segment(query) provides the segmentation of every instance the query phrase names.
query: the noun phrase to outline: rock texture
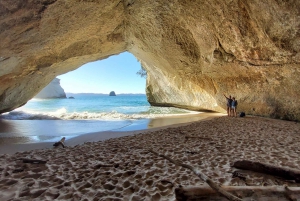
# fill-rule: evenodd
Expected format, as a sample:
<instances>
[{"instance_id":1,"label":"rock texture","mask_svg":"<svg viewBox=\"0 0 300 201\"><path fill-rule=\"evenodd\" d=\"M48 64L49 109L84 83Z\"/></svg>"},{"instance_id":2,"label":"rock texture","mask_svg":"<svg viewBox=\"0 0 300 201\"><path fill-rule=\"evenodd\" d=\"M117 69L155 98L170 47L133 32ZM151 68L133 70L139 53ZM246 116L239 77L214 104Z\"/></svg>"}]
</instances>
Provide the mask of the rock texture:
<instances>
[{"instance_id":1,"label":"rock texture","mask_svg":"<svg viewBox=\"0 0 300 201\"><path fill-rule=\"evenodd\" d=\"M300 78L300 0L216 0L206 1L202 0L190 1L186 0L176 1L156 0L152 1L140 0L76 0L72 1L62 0L44 0L40 1L22 0L1 0L0 8L0 112L6 112L24 104L58 75L71 71L90 61L100 60L114 54L129 51L137 57L147 71L147 94L149 102L153 105L173 106L198 110L209 110L225 112L225 99L223 94L235 96L239 102L238 110L251 114L298 120L300 120L300 92L299 88Z\"/></svg>"},{"instance_id":2,"label":"rock texture","mask_svg":"<svg viewBox=\"0 0 300 201\"><path fill-rule=\"evenodd\" d=\"M55 79L51 81L48 85L37 94L34 98L43 99L61 98L66 98L66 95L63 88L61 87L60 83L60 79L56 78Z\"/></svg>"}]
</instances>

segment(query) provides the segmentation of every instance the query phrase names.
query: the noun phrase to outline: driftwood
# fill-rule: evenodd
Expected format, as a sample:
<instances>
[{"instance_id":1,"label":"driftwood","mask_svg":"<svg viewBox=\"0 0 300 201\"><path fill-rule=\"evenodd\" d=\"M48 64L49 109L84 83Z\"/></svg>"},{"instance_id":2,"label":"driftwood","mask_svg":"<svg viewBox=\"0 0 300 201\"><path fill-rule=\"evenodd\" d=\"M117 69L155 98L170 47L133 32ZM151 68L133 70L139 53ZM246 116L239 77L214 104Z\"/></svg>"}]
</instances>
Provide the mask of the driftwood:
<instances>
[{"instance_id":1,"label":"driftwood","mask_svg":"<svg viewBox=\"0 0 300 201\"><path fill-rule=\"evenodd\" d=\"M230 193L243 197L243 200L253 200L257 201L264 200L264 201L269 200L269 201L274 200L288 201L293 200L300 200L300 187L273 186L266 186L268 187L260 186L222 186L223 189ZM206 201L204 200L224 201L228 199L222 197L214 190L206 185L202 185L204 186L200 186L194 187L195 186L185 187L179 187L175 189L175 195L177 201L192 201L201 200Z\"/></svg>"},{"instance_id":2,"label":"driftwood","mask_svg":"<svg viewBox=\"0 0 300 201\"><path fill-rule=\"evenodd\" d=\"M32 159L22 158L24 159L20 159L24 162L22 163L27 163L40 164L44 164L48 162L44 160Z\"/></svg>"},{"instance_id":3,"label":"driftwood","mask_svg":"<svg viewBox=\"0 0 300 201\"><path fill-rule=\"evenodd\" d=\"M55 147L59 147L57 146L62 145L63 148L65 148L64 141L65 143L65 137L64 137L59 141L54 143L53 146Z\"/></svg>"},{"instance_id":4,"label":"driftwood","mask_svg":"<svg viewBox=\"0 0 300 201\"><path fill-rule=\"evenodd\" d=\"M294 180L298 183L300 183L300 170L284 167L279 167L272 165L264 163L256 162L245 160L241 160L239 161L235 161L232 166L233 167L240 169L248 170L271 175L281 177L287 180Z\"/></svg>"},{"instance_id":5,"label":"driftwood","mask_svg":"<svg viewBox=\"0 0 300 201\"><path fill-rule=\"evenodd\" d=\"M204 181L213 189L228 199L232 201L241 201L241 199L236 196L232 195L234 194L229 193L223 189L211 179L204 174L198 169L186 164L184 164L169 157L165 155L161 154L158 153L150 149L149 152L166 159L170 161L172 163L176 165L181 166L185 168L189 169L193 172L201 179Z\"/></svg>"}]
</instances>

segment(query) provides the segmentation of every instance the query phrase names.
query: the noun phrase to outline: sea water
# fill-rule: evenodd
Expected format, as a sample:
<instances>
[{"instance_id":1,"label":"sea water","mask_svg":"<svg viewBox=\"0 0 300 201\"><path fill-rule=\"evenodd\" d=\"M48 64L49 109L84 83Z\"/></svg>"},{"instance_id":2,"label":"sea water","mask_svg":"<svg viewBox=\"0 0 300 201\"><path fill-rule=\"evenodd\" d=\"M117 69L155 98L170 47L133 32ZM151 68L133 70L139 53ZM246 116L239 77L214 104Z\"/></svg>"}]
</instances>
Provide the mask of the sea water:
<instances>
[{"instance_id":1,"label":"sea water","mask_svg":"<svg viewBox=\"0 0 300 201\"><path fill-rule=\"evenodd\" d=\"M147 100L146 95L142 94L132 94L111 96L100 94L73 94L74 99L69 98L61 99L32 99L25 105L13 111L0 115L0 137L5 138L21 139L17 142L23 143L30 142L42 142L55 141L59 140L62 136L70 138L87 133L103 131L110 131L119 130L123 128L128 128L132 125L144 124L147 119L193 113L187 110L170 107L158 107L150 106Z\"/></svg>"}]
</instances>

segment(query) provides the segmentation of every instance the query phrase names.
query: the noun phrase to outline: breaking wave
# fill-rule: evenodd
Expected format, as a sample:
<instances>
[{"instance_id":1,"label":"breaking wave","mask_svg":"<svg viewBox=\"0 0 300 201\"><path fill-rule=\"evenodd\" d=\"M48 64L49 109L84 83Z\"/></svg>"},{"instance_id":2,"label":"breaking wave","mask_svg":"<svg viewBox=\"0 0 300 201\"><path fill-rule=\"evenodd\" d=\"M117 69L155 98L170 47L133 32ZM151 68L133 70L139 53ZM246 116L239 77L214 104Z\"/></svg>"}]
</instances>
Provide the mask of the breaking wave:
<instances>
[{"instance_id":1,"label":"breaking wave","mask_svg":"<svg viewBox=\"0 0 300 201\"><path fill-rule=\"evenodd\" d=\"M0 117L1 119L16 120L118 120L141 119L145 119L162 117L195 113L199 112L194 112L182 109L175 108L169 107L171 108L161 107L151 107L147 110L139 113L129 114L121 113L116 111L106 112L69 112L64 108L59 109L53 112L40 112L25 110L16 110L6 113L2 114Z\"/></svg>"}]
</instances>

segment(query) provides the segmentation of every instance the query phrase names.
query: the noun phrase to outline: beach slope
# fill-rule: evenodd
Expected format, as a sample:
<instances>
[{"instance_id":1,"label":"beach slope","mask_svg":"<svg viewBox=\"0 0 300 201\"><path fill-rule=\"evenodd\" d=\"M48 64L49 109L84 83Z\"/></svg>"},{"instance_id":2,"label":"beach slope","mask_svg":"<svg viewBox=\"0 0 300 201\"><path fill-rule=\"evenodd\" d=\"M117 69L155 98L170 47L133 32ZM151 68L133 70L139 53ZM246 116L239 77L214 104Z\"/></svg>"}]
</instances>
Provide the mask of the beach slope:
<instances>
[{"instance_id":1,"label":"beach slope","mask_svg":"<svg viewBox=\"0 0 300 201\"><path fill-rule=\"evenodd\" d=\"M12 155L2 155L0 161L1 176L0 181L0 200L110 200L175 200L174 189L179 186L196 186L205 184L189 170L176 166L168 161L148 151L150 149L196 167L218 184L230 186L268 186L277 185L300 186L299 184L276 177L236 169L230 166L234 161L242 159L267 163L282 167L298 168L300 164L299 153L300 123L248 116L243 118L219 117L210 120L194 122L177 127L169 127L151 131L136 133L130 136L115 138L97 142L88 142L81 145L58 148L19 152ZM23 163L23 158L38 159L48 161L44 164ZM232 176L237 171L244 176L244 179Z\"/></svg>"}]
</instances>

